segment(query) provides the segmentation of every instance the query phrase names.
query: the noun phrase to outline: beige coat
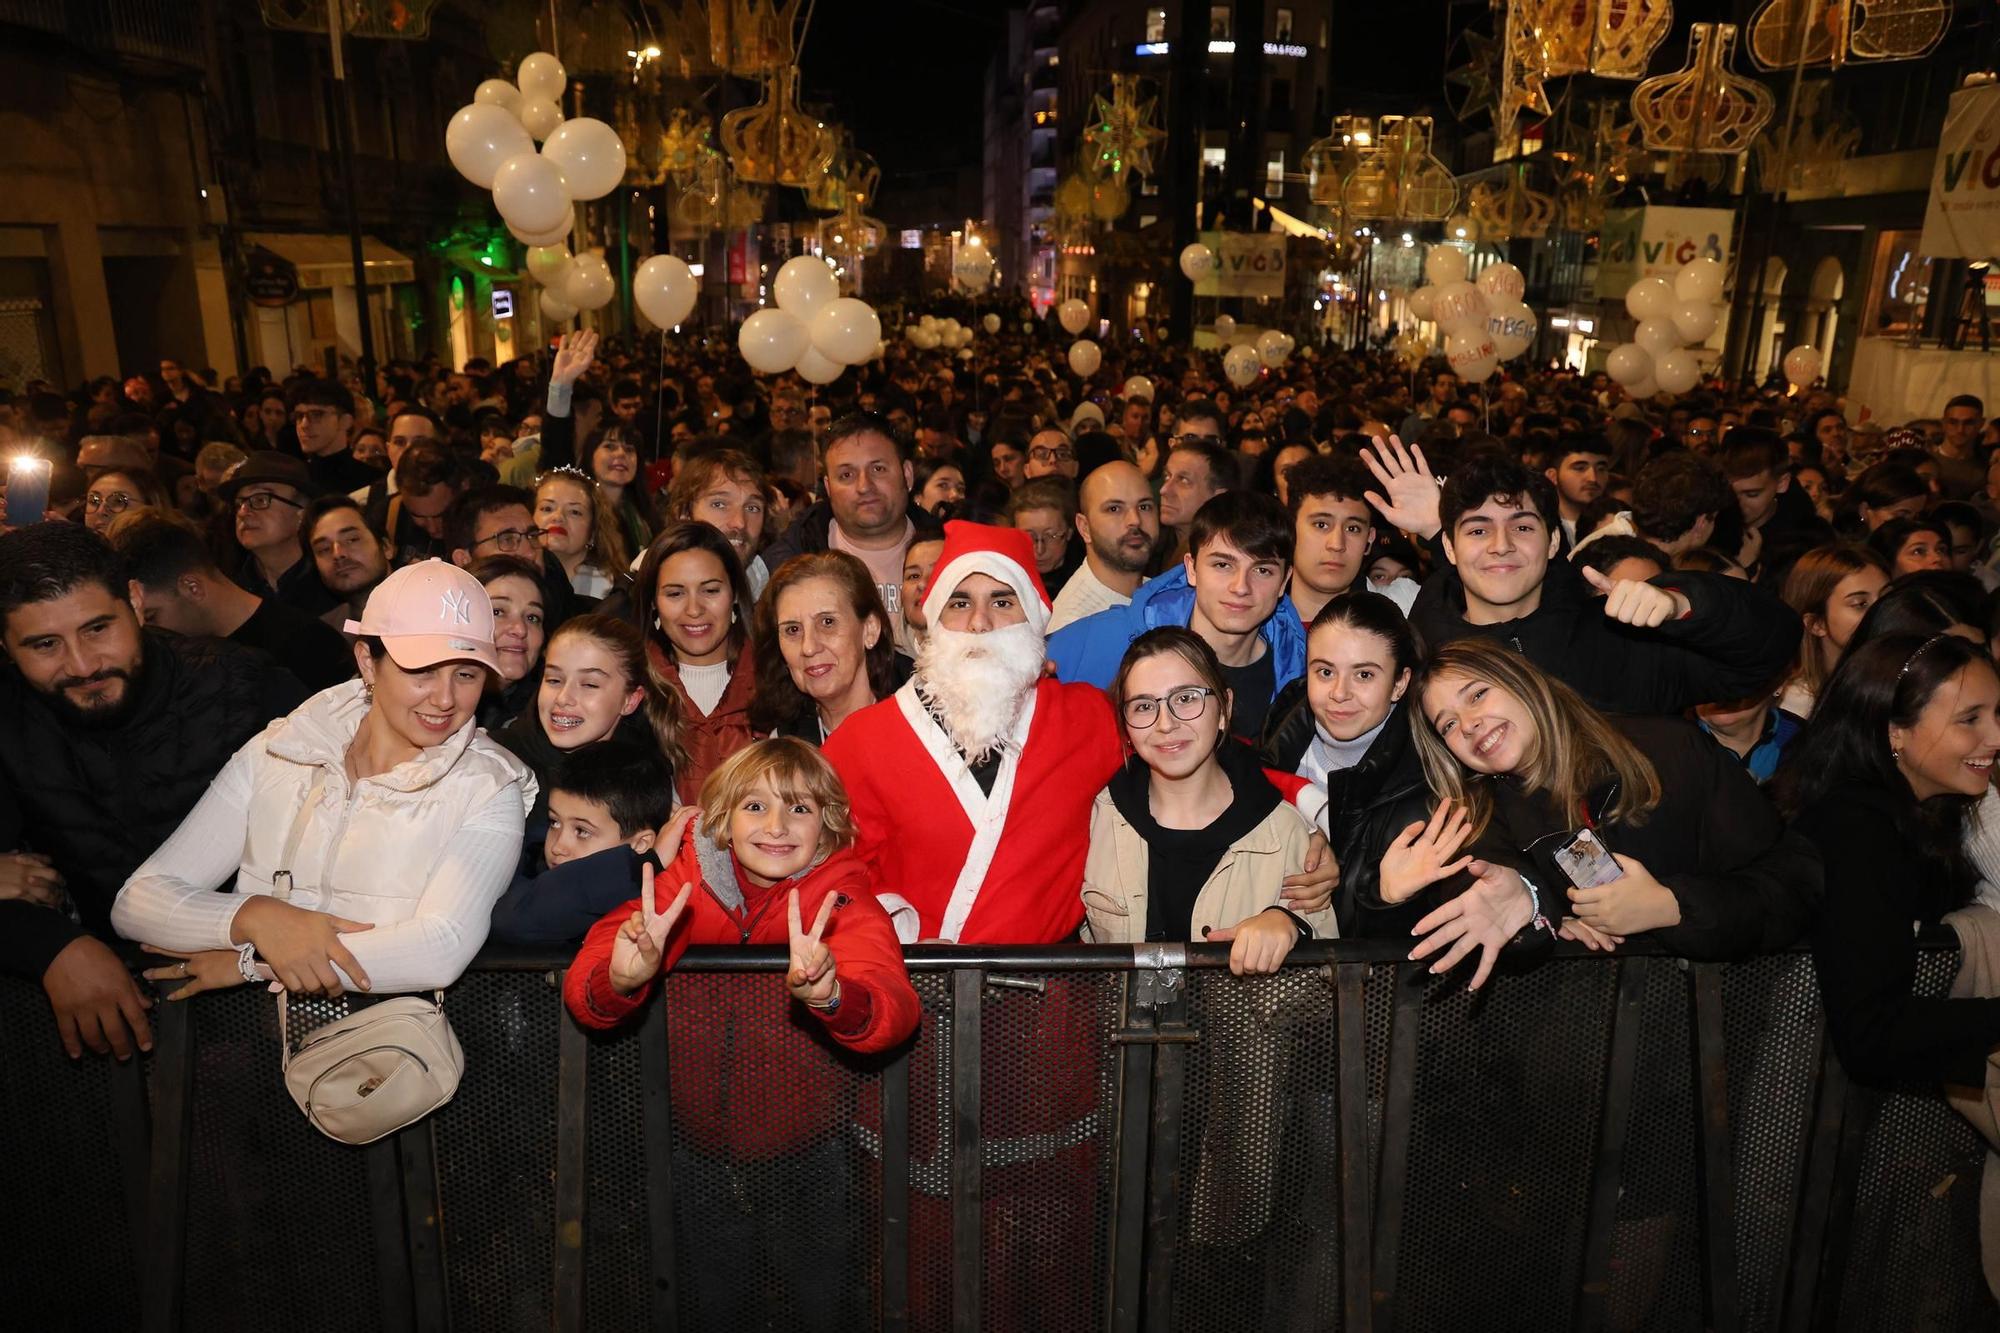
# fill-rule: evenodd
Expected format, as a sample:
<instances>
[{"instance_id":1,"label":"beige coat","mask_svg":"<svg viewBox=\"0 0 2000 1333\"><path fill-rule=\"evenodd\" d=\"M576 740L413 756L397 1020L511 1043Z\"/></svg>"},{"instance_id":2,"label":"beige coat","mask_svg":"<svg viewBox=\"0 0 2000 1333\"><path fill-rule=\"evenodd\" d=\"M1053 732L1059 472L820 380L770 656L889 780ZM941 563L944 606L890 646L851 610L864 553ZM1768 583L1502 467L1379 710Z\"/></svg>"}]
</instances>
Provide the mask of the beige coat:
<instances>
[{"instance_id":1,"label":"beige coat","mask_svg":"<svg viewBox=\"0 0 2000 1333\"><path fill-rule=\"evenodd\" d=\"M1197 896L1187 939L1200 941L1204 927L1217 928L1235 925L1258 912L1278 904L1283 879L1302 870L1313 828L1289 803L1280 803L1267 817L1228 850ZM1094 805L1082 889L1086 914L1085 933L1091 943L1143 943L1147 918L1149 850L1141 835L1118 811L1108 790L1098 794ZM1330 908L1304 917L1318 938L1337 936L1336 918Z\"/></svg>"}]
</instances>

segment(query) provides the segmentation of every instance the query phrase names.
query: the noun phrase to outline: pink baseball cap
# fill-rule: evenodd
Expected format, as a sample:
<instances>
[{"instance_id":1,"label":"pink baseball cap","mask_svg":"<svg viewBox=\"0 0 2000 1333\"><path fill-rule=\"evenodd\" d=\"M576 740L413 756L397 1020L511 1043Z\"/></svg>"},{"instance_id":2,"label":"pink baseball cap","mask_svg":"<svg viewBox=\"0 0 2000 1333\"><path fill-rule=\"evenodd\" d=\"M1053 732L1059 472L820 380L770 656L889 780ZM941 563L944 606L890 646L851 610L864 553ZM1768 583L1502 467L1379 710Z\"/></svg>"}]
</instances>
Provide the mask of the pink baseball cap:
<instances>
[{"instance_id":1,"label":"pink baseball cap","mask_svg":"<svg viewBox=\"0 0 2000 1333\"><path fill-rule=\"evenodd\" d=\"M344 630L351 635L380 637L390 657L405 670L422 670L446 661L475 661L498 673L493 610L486 590L473 575L455 565L433 558L396 569L371 592L360 621L346 620Z\"/></svg>"}]
</instances>

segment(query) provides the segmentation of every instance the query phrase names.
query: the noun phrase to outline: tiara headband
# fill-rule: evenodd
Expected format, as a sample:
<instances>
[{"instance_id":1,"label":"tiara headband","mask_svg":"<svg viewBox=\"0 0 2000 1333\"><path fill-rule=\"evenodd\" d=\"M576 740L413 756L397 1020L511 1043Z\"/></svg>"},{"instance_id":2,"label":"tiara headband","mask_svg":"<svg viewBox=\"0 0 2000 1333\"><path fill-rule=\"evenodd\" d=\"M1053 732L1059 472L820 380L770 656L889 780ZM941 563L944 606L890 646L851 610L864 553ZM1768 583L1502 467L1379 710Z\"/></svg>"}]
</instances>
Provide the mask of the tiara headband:
<instances>
[{"instance_id":1,"label":"tiara headband","mask_svg":"<svg viewBox=\"0 0 2000 1333\"><path fill-rule=\"evenodd\" d=\"M1924 653L1944 639L1952 637L1950 631L1946 630L1935 634L1923 642L1906 660L1898 674L1899 681L1910 671L1915 663Z\"/></svg>"},{"instance_id":2,"label":"tiara headband","mask_svg":"<svg viewBox=\"0 0 2000 1333\"><path fill-rule=\"evenodd\" d=\"M563 464L541 473L540 482L559 476L567 477L578 481L588 488L594 488L597 480L573 464Z\"/></svg>"}]
</instances>

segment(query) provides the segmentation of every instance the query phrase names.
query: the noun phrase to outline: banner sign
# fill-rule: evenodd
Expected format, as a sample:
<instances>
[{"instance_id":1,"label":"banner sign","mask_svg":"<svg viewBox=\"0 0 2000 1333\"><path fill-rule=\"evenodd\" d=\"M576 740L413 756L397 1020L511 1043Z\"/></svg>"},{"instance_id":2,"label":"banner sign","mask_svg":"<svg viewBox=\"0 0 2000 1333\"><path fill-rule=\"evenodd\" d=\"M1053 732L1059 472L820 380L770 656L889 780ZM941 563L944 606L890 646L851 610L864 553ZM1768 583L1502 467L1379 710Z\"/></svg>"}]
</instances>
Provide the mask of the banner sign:
<instances>
[{"instance_id":1,"label":"banner sign","mask_svg":"<svg viewBox=\"0 0 2000 1333\"><path fill-rule=\"evenodd\" d=\"M296 300L300 287L297 269L289 260L261 246L252 248L245 256L244 291L254 305L269 307L282 307Z\"/></svg>"},{"instance_id":2,"label":"banner sign","mask_svg":"<svg viewBox=\"0 0 2000 1333\"><path fill-rule=\"evenodd\" d=\"M1200 239L1218 258L1210 275L1194 284L1196 296L1237 296L1281 298L1284 294L1286 236L1282 232L1258 233L1214 232L1201 232Z\"/></svg>"},{"instance_id":3,"label":"banner sign","mask_svg":"<svg viewBox=\"0 0 2000 1333\"><path fill-rule=\"evenodd\" d=\"M1924 255L1979 260L2000 257L2000 85L1989 84L1960 90L1951 97L1934 164L1928 204L1918 251Z\"/></svg>"},{"instance_id":4,"label":"banner sign","mask_svg":"<svg viewBox=\"0 0 2000 1333\"><path fill-rule=\"evenodd\" d=\"M1632 283L1649 276L1671 277L1676 269L1693 259L1707 256L1726 266L1729 262L1734 214L1731 210L1661 206L1607 211L1601 234L1595 294L1598 299L1621 300Z\"/></svg>"}]
</instances>

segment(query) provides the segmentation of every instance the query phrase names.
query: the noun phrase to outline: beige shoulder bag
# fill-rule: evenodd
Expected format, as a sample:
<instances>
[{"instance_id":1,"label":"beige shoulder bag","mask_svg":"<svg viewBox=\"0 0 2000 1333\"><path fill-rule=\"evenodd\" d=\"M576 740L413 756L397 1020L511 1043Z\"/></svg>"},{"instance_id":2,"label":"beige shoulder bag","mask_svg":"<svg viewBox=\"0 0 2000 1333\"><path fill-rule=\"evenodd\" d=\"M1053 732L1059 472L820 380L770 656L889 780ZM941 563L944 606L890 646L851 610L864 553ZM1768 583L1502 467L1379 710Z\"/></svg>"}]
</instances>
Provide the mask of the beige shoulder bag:
<instances>
[{"instance_id":1,"label":"beige shoulder bag","mask_svg":"<svg viewBox=\"0 0 2000 1333\"><path fill-rule=\"evenodd\" d=\"M288 1035L286 994L280 990L278 1004L283 1071L288 1091L313 1126L335 1140L356 1145L371 1143L421 1119L452 1098L463 1074L464 1058L460 1043L442 1011L442 991L428 1001L411 995L385 999L311 1032L294 1051ZM289 829L281 868L274 877L274 896L288 901L292 885L291 866L324 784L324 777L315 782Z\"/></svg>"}]
</instances>

